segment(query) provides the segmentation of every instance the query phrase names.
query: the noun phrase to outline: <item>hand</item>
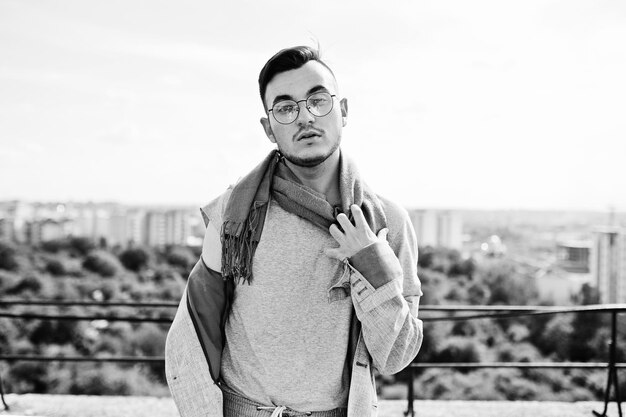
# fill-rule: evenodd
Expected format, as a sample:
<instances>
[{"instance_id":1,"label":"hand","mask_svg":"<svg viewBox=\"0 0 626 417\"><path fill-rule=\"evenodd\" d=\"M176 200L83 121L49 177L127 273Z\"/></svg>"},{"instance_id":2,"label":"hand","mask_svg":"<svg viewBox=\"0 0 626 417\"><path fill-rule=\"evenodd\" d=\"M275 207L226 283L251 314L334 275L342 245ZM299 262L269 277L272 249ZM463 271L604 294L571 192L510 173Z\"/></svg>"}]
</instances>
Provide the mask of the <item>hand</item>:
<instances>
[{"instance_id":1,"label":"hand","mask_svg":"<svg viewBox=\"0 0 626 417\"><path fill-rule=\"evenodd\" d=\"M350 221L346 215L342 213L337 216L337 220L343 229L343 234L335 224L331 225L329 229L330 233L340 246L337 248L326 248L325 253L329 257L343 261L345 259L351 257L367 246L380 240L385 241L388 233L388 228L383 228L376 236L367 223L360 207L356 205L351 205L351 211L355 222L354 226Z\"/></svg>"}]
</instances>

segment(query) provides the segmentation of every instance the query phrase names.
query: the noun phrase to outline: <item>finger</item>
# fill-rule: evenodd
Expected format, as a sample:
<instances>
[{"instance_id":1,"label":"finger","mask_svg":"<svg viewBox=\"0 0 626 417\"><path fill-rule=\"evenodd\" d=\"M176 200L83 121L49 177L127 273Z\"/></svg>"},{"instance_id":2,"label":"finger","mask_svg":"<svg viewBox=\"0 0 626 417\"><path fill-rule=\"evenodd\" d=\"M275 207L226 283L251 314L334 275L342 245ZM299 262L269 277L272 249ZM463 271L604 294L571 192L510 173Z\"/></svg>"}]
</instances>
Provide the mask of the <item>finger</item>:
<instances>
[{"instance_id":1,"label":"finger","mask_svg":"<svg viewBox=\"0 0 626 417\"><path fill-rule=\"evenodd\" d=\"M369 228L369 226L366 221L363 213L361 209L358 205L354 204L352 205L351 206L351 211L355 222L355 226L358 228L365 229Z\"/></svg>"},{"instance_id":2,"label":"finger","mask_svg":"<svg viewBox=\"0 0 626 417\"><path fill-rule=\"evenodd\" d=\"M342 213L337 216L337 220L338 222L342 227L345 233L349 233L348 232L353 230L354 226L350 221L347 216L343 213Z\"/></svg>"},{"instance_id":3,"label":"finger","mask_svg":"<svg viewBox=\"0 0 626 417\"><path fill-rule=\"evenodd\" d=\"M326 248L324 251L325 254L329 257L334 259L341 260L344 258L342 254L339 249L340 248Z\"/></svg>"},{"instance_id":4,"label":"finger","mask_svg":"<svg viewBox=\"0 0 626 417\"><path fill-rule=\"evenodd\" d=\"M329 231L332 237L339 243L343 243L345 239L345 235L340 231L337 225L333 224L329 227Z\"/></svg>"},{"instance_id":5,"label":"finger","mask_svg":"<svg viewBox=\"0 0 626 417\"><path fill-rule=\"evenodd\" d=\"M377 236L379 239L384 240L386 241L389 230L388 228L384 228L380 230Z\"/></svg>"}]
</instances>

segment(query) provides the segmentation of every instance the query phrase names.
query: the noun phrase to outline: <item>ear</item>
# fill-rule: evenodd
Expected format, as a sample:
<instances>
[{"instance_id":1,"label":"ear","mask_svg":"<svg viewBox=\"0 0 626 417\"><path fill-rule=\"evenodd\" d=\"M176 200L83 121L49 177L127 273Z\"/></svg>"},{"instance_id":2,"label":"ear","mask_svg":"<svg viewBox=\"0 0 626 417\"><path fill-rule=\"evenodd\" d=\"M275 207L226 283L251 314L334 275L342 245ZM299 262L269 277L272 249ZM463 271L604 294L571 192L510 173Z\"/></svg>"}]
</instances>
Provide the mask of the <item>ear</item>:
<instances>
[{"instance_id":1,"label":"ear","mask_svg":"<svg viewBox=\"0 0 626 417\"><path fill-rule=\"evenodd\" d=\"M272 143L276 143L276 140L272 131L269 119L267 117L263 117L259 120L267 136Z\"/></svg>"},{"instance_id":2,"label":"ear","mask_svg":"<svg viewBox=\"0 0 626 417\"><path fill-rule=\"evenodd\" d=\"M344 127L345 127L347 123L348 107L348 103L347 98L342 98L340 101L340 105L342 117L342 123Z\"/></svg>"}]
</instances>

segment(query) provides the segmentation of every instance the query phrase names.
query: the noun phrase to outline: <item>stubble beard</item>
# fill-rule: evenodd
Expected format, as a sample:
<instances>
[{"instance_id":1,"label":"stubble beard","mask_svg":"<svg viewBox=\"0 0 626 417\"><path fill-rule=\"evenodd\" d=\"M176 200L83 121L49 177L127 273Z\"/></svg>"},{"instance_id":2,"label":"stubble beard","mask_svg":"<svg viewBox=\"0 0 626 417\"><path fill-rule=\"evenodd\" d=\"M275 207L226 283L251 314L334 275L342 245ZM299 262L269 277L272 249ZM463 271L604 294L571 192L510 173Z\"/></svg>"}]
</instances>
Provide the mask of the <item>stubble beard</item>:
<instances>
[{"instance_id":1,"label":"stubble beard","mask_svg":"<svg viewBox=\"0 0 626 417\"><path fill-rule=\"evenodd\" d=\"M291 154L287 153L279 147L279 150L285 159L294 165L301 167L310 168L315 167L321 164L327 160L339 147L340 143L340 139L335 142L335 143L331 149L327 153L317 156L305 158L301 157Z\"/></svg>"}]
</instances>

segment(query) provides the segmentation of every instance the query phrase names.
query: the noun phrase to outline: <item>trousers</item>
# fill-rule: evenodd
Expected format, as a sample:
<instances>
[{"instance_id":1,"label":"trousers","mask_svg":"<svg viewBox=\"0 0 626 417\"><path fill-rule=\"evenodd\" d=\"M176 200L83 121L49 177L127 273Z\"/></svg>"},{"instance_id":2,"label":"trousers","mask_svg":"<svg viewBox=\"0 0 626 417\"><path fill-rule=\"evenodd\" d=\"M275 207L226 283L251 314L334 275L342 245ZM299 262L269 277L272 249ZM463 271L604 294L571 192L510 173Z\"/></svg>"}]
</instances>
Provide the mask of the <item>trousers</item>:
<instances>
[{"instance_id":1,"label":"trousers","mask_svg":"<svg viewBox=\"0 0 626 417\"><path fill-rule=\"evenodd\" d=\"M223 401L224 417L303 417L307 416L312 417L347 417L347 408L338 408L326 411L307 411L307 412L292 410L285 406L267 406L256 402L239 395L227 389L223 389Z\"/></svg>"}]
</instances>

